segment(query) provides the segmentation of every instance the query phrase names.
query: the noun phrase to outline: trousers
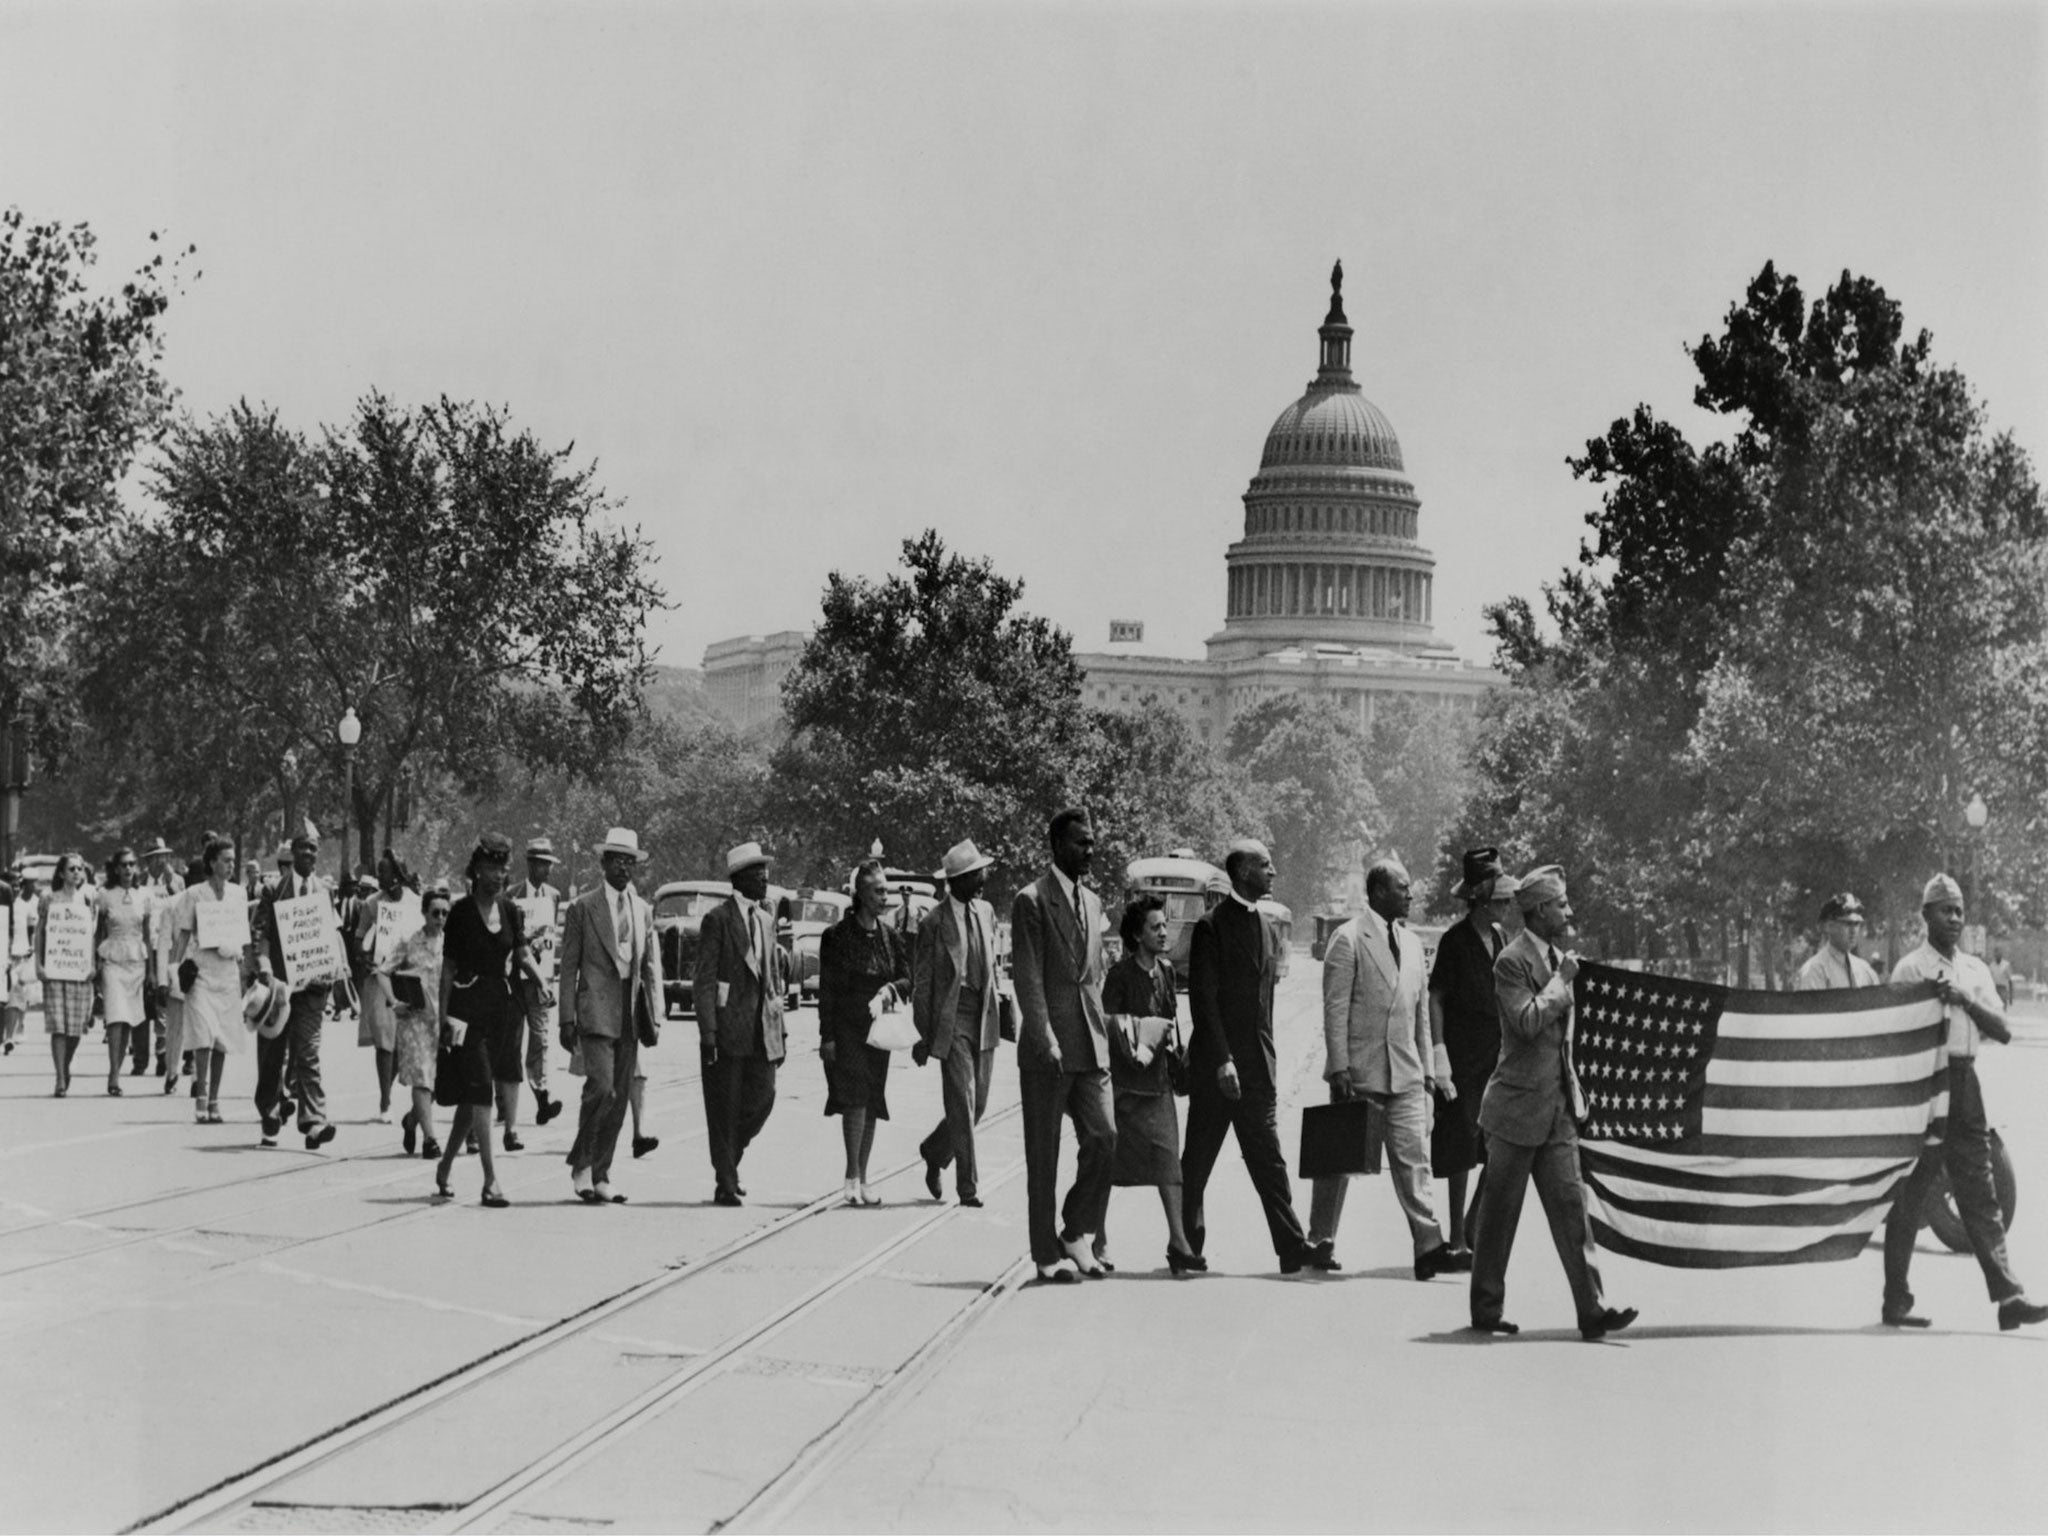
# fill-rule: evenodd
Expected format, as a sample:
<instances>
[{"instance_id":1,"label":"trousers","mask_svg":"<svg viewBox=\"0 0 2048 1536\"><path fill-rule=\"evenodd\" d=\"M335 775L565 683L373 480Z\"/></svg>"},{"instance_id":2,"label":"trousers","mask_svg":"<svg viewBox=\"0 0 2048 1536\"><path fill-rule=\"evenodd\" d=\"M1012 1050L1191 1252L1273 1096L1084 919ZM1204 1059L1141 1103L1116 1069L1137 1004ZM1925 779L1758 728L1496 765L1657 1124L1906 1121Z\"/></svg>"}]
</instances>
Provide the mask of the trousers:
<instances>
[{"instance_id":1,"label":"trousers","mask_svg":"<svg viewBox=\"0 0 2048 1536\"><path fill-rule=\"evenodd\" d=\"M1884 1245L1884 1305L1886 1310L1909 1311L1913 1303L1908 1272L1927 1191L1938 1169L1947 1168L1953 1198L1993 1302L2001 1302L2024 1293L2007 1254L2003 1216L1996 1196L1988 1121L1981 1089L1972 1058L1949 1059L1949 1094L1945 1139L1939 1146L1926 1150L1897 1191L1886 1222Z\"/></svg>"},{"instance_id":2,"label":"trousers","mask_svg":"<svg viewBox=\"0 0 2048 1536\"><path fill-rule=\"evenodd\" d=\"M1061 1241L1100 1232L1111 1193L1116 1133L1113 1095L1108 1070L1096 1068L1075 1072L1038 1069L1020 1070L1019 1080L1026 1163L1028 1228L1033 1262L1051 1265L1066 1256ZM1054 1225L1062 1120L1073 1120L1077 1157L1076 1176L1060 1209L1060 1225Z\"/></svg>"},{"instance_id":3,"label":"trousers","mask_svg":"<svg viewBox=\"0 0 2048 1536\"><path fill-rule=\"evenodd\" d=\"M258 1071L254 1102L263 1118L272 1118L287 1086L297 1102L297 1123L301 1132L311 1132L327 1122L320 1059L322 1028L330 990L322 983L291 994L286 1024L273 1039L258 1038Z\"/></svg>"},{"instance_id":4,"label":"trousers","mask_svg":"<svg viewBox=\"0 0 2048 1536\"><path fill-rule=\"evenodd\" d=\"M629 1108L629 1090L637 1063L638 1045L637 1035L629 1028L613 1039L581 1034L577 1041L585 1070L577 1131L567 1158L573 1173L588 1169L595 1183L607 1184L615 1151Z\"/></svg>"},{"instance_id":5,"label":"trousers","mask_svg":"<svg viewBox=\"0 0 2048 1536\"><path fill-rule=\"evenodd\" d=\"M963 1198L977 1194L979 1185L975 1129L984 1113L992 1084L995 1051L974 1049L967 1038L956 1035L945 1057L938 1063L941 1077L943 1117L920 1145L920 1153L928 1164L941 1168L957 1162L957 1188Z\"/></svg>"},{"instance_id":6,"label":"trousers","mask_svg":"<svg viewBox=\"0 0 2048 1536\"><path fill-rule=\"evenodd\" d=\"M538 992L528 985L522 988L527 1028L524 1063L527 1080L538 1101L545 1101L548 1077L547 1068L549 1041L555 1030L556 1007L541 1005Z\"/></svg>"},{"instance_id":7,"label":"trousers","mask_svg":"<svg viewBox=\"0 0 2048 1536\"><path fill-rule=\"evenodd\" d=\"M1389 1178L1411 1233L1414 1253L1417 1257L1445 1243L1434 1213L1430 1145L1430 1108L1426 1087L1419 1085L1399 1093L1368 1092L1363 1095L1378 1109ZM1311 1243L1335 1242L1349 1183L1348 1175L1314 1180L1308 1234ZM1333 1087L1330 1101L1338 1101Z\"/></svg>"},{"instance_id":8,"label":"trousers","mask_svg":"<svg viewBox=\"0 0 2048 1536\"><path fill-rule=\"evenodd\" d=\"M1569 1110L1560 1104L1549 1141L1540 1146L1522 1146L1490 1135L1477 1215L1469 1316L1476 1325L1500 1321L1505 1301L1505 1277L1528 1184L1533 1178L1580 1320L1603 1312L1605 1301Z\"/></svg>"},{"instance_id":9,"label":"trousers","mask_svg":"<svg viewBox=\"0 0 2048 1536\"><path fill-rule=\"evenodd\" d=\"M1229 1100L1215 1083L1198 1080L1191 1088L1182 1162L1184 1227L1193 1253L1202 1254L1206 1230L1204 1205L1206 1186L1227 1134L1234 1130L1248 1172L1261 1201L1274 1250L1284 1260L1297 1255L1305 1245L1304 1232L1294 1208L1292 1187L1278 1138L1276 1093L1271 1086L1244 1085L1238 1100Z\"/></svg>"},{"instance_id":10,"label":"trousers","mask_svg":"<svg viewBox=\"0 0 2048 1536\"><path fill-rule=\"evenodd\" d=\"M738 1195L738 1166L751 1142L765 1126L775 1103L777 1063L758 1053L741 1057L721 1051L715 1061L704 1064L702 1083L709 1148L717 1192Z\"/></svg>"}]
</instances>

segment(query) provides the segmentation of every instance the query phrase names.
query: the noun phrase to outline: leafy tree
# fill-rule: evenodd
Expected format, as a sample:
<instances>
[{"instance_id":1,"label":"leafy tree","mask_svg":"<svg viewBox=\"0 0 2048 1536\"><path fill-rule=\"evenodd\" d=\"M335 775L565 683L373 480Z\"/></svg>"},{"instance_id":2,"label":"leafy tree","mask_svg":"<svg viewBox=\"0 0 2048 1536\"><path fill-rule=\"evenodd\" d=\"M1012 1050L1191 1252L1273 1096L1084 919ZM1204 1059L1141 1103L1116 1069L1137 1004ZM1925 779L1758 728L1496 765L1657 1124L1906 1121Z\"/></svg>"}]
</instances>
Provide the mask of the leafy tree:
<instances>
[{"instance_id":1,"label":"leafy tree","mask_svg":"<svg viewBox=\"0 0 2048 1536\"><path fill-rule=\"evenodd\" d=\"M1381 697L1367 733L1371 781L1378 795L1382 823L1378 847L1401 857L1415 879L1417 898L1427 898L1437 856L1475 782L1469 760L1476 732L1475 717L1459 709L1443 707L1422 696L1408 694ZM1418 921L1426 905L1447 913L1461 909L1419 899Z\"/></svg>"},{"instance_id":2,"label":"leafy tree","mask_svg":"<svg viewBox=\"0 0 2048 1536\"><path fill-rule=\"evenodd\" d=\"M1276 894L1302 914L1325 903L1333 883L1349 872L1361 848L1379 847L1385 824L1380 802L1367 772L1371 744L1354 716L1330 698L1311 695L1277 695L1241 713L1230 726L1230 760L1243 764L1270 833L1269 841L1277 871Z\"/></svg>"},{"instance_id":3,"label":"leafy tree","mask_svg":"<svg viewBox=\"0 0 2048 1536\"><path fill-rule=\"evenodd\" d=\"M627 739L645 672L644 620L663 598L647 569L647 545L599 520L610 508L591 471L514 427L504 410L445 400L409 412L372 393L348 425L311 444L247 404L208 424L184 424L173 434L152 485L161 509L128 533L99 588L94 625L108 642L95 656L86 694L104 726L143 725L156 751L134 761L136 796L167 815L191 810L194 794L242 804L268 783L290 822L302 808L331 816L342 776L335 724L352 707L363 725L351 811L361 860L372 856L374 815L408 763L437 769L470 794L490 787L504 751L520 761L557 767L598 762Z\"/></svg>"},{"instance_id":4,"label":"leafy tree","mask_svg":"<svg viewBox=\"0 0 2048 1536\"><path fill-rule=\"evenodd\" d=\"M902 544L902 571L875 582L834 572L828 580L819 623L783 685L789 737L775 755L767 819L779 830L785 859L823 879L881 840L890 859L914 868L932 868L949 845L968 836L999 861L998 880L1015 881L1043 862L1045 825L1053 813L1085 788L1095 751L1070 638L1042 618L1016 611L1024 585L998 575L987 559L950 554L934 531Z\"/></svg>"},{"instance_id":5,"label":"leafy tree","mask_svg":"<svg viewBox=\"0 0 2048 1536\"><path fill-rule=\"evenodd\" d=\"M174 394L162 374L160 321L175 288L177 260L154 254L113 296L95 293L87 280L98 259L96 239L87 225L30 224L17 207L0 214L0 634L0 718L25 709L46 762L56 758L69 730L72 645L77 604L103 544L123 521L116 489L164 422Z\"/></svg>"}]
</instances>

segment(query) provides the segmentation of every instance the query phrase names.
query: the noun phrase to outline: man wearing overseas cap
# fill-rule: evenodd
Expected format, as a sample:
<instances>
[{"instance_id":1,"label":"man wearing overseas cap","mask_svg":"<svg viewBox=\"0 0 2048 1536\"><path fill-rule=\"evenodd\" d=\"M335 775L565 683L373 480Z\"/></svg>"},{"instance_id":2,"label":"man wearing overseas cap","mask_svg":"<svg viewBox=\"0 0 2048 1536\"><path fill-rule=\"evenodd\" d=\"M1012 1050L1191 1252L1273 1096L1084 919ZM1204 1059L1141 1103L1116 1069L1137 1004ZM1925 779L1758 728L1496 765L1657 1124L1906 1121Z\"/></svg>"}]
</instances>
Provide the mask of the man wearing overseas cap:
<instances>
[{"instance_id":1,"label":"man wearing overseas cap","mask_svg":"<svg viewBox=\"0 0 2048 1536\"><path fill-rule=\"evenodd\" d=\"M998 1041L1001 982L997 967L993 908L980 898L992 860L967 839L948 850L939 873L948 894L920 920L913 953L912 1014L921 1041L912 1052L918 1066L931 1059L940 1063L944 1116L919 1148L925 1163L927 1188L934 1200L942 1198L941 1176L948 1163L956 1165L960 1203L979 1207L975 1130L988 1099Z\"/></svg>"},{"instance_id":2,"label":"man wearing overseas cap","mask_svg":"<svg viewBox=\"0 0 2048 1536\"><path fill-rule=\"evenodd\" d=\"M1891 976L1892 983L1933 982L1947 1011L1948 1097L1945 1140L1923 1152L1912 1173L1899 1185L1885 1227L1882 1323L1892 1327L1927 1327L1929 1319L1915 1314L1907 1276L1927 1190L1937 1170L1946 1167L1955 1203L2004 1331L2048 1320L2048 1305L2029 1302L2008 1258L2002 1215L1994 1185L1989 1129L1975 1063L1983 1038L2009 1044L2012 1037L1988 966L1958 947L1965 923L1960 886L1947 874L1935 874L1922 891L1926 942L1898 962Z\"/></svg>"},{"instance_id":3,"label":"man wearing overseas cap","mask_svg":"<svg viewBox=\"0 0 2048 1536\"><path fill-rule=\"evenodd\" d=\"M727 1207L741 1205L745 1190L739 1179L739 1165L750 1143L764 1128L775 1102L777 1069L785 1054L784 1005L788 973L786 957L776 941L774 917L763 907L772 860L757 841L732 847L727 856L727 872L734 894L704 915L693 970L693 997L699 1025L707 1131L715 1184L714 1202Z\"/></svg>"},{"instance_id":4,"label":"man wearing overseas cap","mask_svg":"<svg viewBox=\"0 0 2048 1536\"><path fill-rule=\"evenodd\" d=\"M1494 969L1502 1044L1498 1065L1485 1090L1480 1117L1488 1156L1478 1204L1470 1310L1472 1328L1486 1333L1514 1334L1518 1327L1503 1317L1508 1265L1527 1187L1533 1179L1568 1280L1582 1337L1590 1343L1629 1326L1638 1315L1635 1309L1614 1309L1605 1302L1579 1163L1576 1124L1585 1104L1572 1062L1572 982L1579 966L1576 954L1561 947L1574 927L1562 868L1548 864L1522 875L1515 895L1526 926L1500 953Z\"/></svg>"},{"instance_id":5,"label":"man wearing overseas cap","mask_svg":"<svg viewBox=\"0 0 2048 1536\"><path fill-rule=\"evenodd\" d=\"M1819 913L1823 934L1822 944L1800 968L1794 990L1824 990L1865 987L1879 985L1874 969L1855 953L1855 945L1865 929L1864 907L1852 893L1845 892L1829 897Z\"/></svg>"},{"instance_id":6,"label":"man wearing overseas cap","mask_svg":"<svg viewBox=\"0 0 2048 1536\"><path fill-rule=\"evenodd\" d=\"M551 877L558 858L551 840L544 836L531 839L525 848L526 878L507 894L522 911L529 946L540 974L549 979L547 988L536 987L522 971L521 992L526 1013L525 1073L536 1102L535 1123L543 1127L562 1111L563 1103L548 1093L547 1058L556 1010L556 939L563 900ZM500 1109L508 1142L515 1139L518 1085L501 1085Z\"/></svg>"}]
</instances>

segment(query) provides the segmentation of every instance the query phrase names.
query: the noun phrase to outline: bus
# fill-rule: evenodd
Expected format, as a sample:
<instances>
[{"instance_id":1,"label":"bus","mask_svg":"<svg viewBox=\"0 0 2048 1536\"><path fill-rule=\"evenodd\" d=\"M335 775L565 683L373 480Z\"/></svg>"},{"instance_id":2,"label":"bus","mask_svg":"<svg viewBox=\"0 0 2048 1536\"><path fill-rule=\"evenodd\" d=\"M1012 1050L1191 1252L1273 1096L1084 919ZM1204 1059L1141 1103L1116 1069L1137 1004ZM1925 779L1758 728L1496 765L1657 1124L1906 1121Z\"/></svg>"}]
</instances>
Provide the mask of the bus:
<instances>
[{"instance_id":1,"label":"bus","mask_svg":"<svg viewBox=\"0 0 2048 1536\"><path fill-rule=\"evenodd\" d=\"M1125 872L1126 896L1155 895L1164 900L1169 936L1169 955L1181 985L1186 987L1193 924L1228 895L1229 883L1222 869L1196 856L1192 850L1180 849L1168 855L1144 857L1131 861Z\"/></svg>"}]
</instances>

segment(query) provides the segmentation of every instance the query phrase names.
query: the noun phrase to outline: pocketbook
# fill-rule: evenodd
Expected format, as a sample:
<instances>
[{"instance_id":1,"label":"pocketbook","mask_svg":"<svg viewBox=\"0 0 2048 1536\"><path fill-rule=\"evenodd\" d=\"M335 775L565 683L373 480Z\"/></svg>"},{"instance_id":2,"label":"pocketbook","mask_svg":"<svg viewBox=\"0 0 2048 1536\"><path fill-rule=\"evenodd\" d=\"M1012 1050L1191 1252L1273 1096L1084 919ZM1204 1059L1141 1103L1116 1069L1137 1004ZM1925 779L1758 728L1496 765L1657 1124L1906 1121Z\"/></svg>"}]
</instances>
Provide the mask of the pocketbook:
<instances>
[{"instance_id":1,"label":"pocketbook","mask_svg":"<svg viewBox=\"0 0 2048 1536\"><path fill-rule=\"evenodd\" d=\"M396 972L389 977L394 999L399 1005L415 1009L423 1009L428 1005L422 978L411 973Z\"/></svg>"}]
</instances>

